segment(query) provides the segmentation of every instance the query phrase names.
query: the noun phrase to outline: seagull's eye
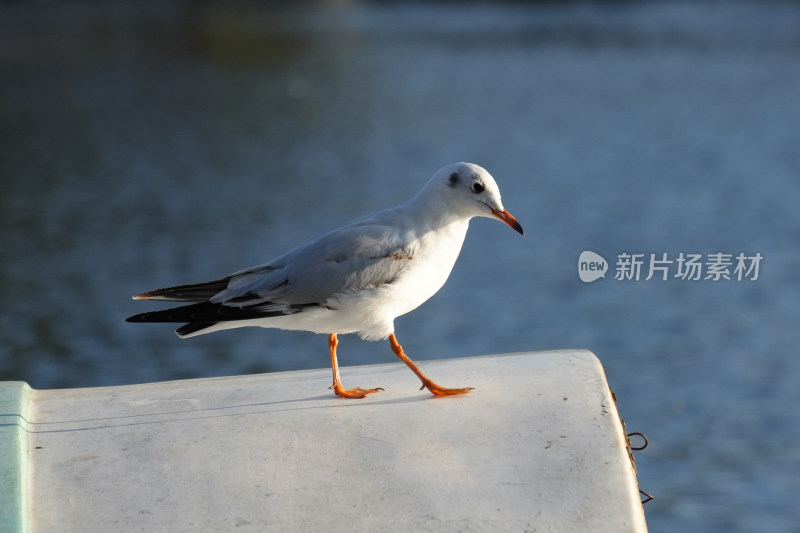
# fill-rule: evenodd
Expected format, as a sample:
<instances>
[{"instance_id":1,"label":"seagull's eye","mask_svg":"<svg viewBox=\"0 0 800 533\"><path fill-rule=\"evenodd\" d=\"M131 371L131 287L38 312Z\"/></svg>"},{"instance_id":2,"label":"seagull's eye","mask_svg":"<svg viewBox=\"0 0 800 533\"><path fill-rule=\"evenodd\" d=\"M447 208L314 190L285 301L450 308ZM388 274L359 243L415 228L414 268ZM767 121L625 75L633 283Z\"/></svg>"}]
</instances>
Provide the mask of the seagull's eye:
<instances>
[{"instance_id":1,"label":"seagull's eye","mask_svg":"<svg viewBox=\"0 0 800 533\"><path fill-rule=\"evenodd\" d=\"M484 186L481 182L474 182L471 188L474 193L479 194L484 191L485 187Z\"/></svg>"}]
</instances>

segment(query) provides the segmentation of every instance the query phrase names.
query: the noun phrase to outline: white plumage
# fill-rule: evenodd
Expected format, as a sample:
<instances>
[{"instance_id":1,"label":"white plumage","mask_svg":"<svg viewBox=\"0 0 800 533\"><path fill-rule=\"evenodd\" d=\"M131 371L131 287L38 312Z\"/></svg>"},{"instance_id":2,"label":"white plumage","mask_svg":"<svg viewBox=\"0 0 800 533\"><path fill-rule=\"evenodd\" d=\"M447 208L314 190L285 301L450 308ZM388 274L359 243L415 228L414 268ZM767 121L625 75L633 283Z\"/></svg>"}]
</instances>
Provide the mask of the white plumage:
<instances>
[{"instance_id":1,"label":"white plumage","mask_svg":"<svg viewBox=\"0 0 800 533\"><path fill-rule=\"evenodd\" d=\"M335 357L336 334L357 333L366 340L391 339L394 353L402 352L394 337L394 318L415 309L439 290L447 279L458 257L471 217L497 217L522 234L522 227L503 207L499 190L493 178L485 169L471 163L456 163L440 169L414 197L401 204L332 228L265 264L240 271L216 281L156 290L138 295L133 298L190 302L197 302L181 307L136 315L127 320L133 322L188 322L176 331L183 338L225 329L248 326L329 333L335 385L338 379ZM357 391L357 397L375 390L340 389L345 392ZM439 389L465 392L470 389L443 389Z\"/></svg>"}]
</instances>

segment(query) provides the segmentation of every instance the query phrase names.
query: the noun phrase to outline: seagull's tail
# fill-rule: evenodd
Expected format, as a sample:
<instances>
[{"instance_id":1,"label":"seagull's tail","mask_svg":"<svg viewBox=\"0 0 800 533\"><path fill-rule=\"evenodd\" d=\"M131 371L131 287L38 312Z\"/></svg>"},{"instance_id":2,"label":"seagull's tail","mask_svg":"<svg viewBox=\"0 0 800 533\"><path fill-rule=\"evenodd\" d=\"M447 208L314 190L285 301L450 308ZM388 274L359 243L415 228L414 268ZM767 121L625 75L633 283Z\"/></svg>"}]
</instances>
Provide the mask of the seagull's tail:
<instances>
[{"instance_id":1,"label":"seagull's tail","mask_svg":"<svg viewBox=\"0 0 800 533\"><path fill-rule=\"evenodd\" d=\"M215 325L218 322L204 321L199 321L195 319L198 315L202 315L206 314L208 305L215 305L204 302L196 304L162 310L142 313L125 318L126 322L141 323L188 322L176 330L176 334L181 338L201 334L200 332Z\"/></svg>"},{"instance_id":2,"label":"seagull's tail","mask_svg":"<svg viewBox=\"0 0 800 533\"><path fill-rule=\"evenodd\" d=\"M215 305L205 302L195 304L148 312L138 314L125 318L126 322L142 323L161 322L191 322L198 313L204 311L208 305Z\"/></svg>"},{"instance_id":3,"label":"seagull's tail","mask_svg":"<svg viewBox=\"0 0 800 533\"><path fill-rule=\"evenodd\" d=\"M181 322L186 323L175 331L181 339L214 331L247 325L256 325L251 322L269 318L290 315L301 312L310 307L320 307L319 303L299 304L288 304L266 301L251 293L219 303L210 301L215 296L228 287L231 277L204 283L172 287L150 291L136 295L134 299L186 302L194 302L187 305L137 314L126 318L126 322L143 323Z\"/></svg>"},{"instance_id":4,"label":"seagull's tail","mask_svg":"<svg viewBox=\"0 0 800 533\"><path fill-rule=\"evenodd\" d=\"M135 295L133 299L139 299L166 301L197 302L196 304L139 314L126 318L127 322L149 323L166 322L188 322L175 330L179 337L184 338L210 332L205 330L216 325L217 321L200 321L195 317L207 314L210 305L216 307L208 302L214 295L227 288L230 277L209 282L171 287L159 289Z\"/></svg>"},{"instance_id":5,"label":"seagull's tail","mask_svg":"<svg viewBox=\"0 0 800 533\"><path fill-rule=\"evenodd\" d=\"M186 324L175 330L179 337L184 338L214 331L247 325L253 325L250 321L289 315L301 312L310 307L318 307L320 304L289 305L266 302L255 305L239 307L205 301L177 307L137 314L126 318L126 322L143 323L183 322Z\"/></svg>"}]
</instances>

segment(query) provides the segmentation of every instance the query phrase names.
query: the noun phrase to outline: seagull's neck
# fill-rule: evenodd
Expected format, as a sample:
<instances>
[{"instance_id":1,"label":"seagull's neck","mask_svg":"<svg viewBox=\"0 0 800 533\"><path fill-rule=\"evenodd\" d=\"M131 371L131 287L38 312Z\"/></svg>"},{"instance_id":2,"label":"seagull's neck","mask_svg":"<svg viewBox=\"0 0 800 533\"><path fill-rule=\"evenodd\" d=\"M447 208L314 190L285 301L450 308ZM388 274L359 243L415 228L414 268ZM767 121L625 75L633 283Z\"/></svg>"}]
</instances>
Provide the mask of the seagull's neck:
<instances>
[{"instance_id":1,"label":"seagull's neck","mask_svg":"<svg viewBox=\"0 0 800 533\"><path fill-rule=\"evenodd\" d=\"M425 189L417 195L400 206L417 224L424 225L428 231L435 231L452 225L463 226L465 231L471 217L465 216L452 208L440 195L430 194L425 194Z\"/></svg>"}]
</instances>

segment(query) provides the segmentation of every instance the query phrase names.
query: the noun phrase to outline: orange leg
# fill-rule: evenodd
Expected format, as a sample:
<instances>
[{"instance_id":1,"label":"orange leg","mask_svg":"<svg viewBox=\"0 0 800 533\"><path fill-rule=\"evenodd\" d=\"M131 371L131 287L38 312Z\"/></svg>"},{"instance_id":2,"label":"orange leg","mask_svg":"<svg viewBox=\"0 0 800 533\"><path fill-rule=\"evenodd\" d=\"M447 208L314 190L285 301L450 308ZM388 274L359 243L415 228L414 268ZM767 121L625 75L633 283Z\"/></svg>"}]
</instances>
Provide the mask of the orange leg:
<instances>
[{"instance_id":1,"label":"orange leg","mask_svg":"<svg viewBox=\"0 0 800 533\"><path fill-rule=\"evenodd\" d=\"M334 390L335 394L341 397L348 398L363 398L367 395L378 391L382 391L382 388L366 389L356 388L350 389L346 389L342 386L339 373L336 351L338 343L338 339L336 334L329 334L329 345L333 375L333 384L330 388Z\"/></svg>"},{"instance_id":2,"label":"orange leg","mask_svg":"<svg viewBox=\"0 0 800 533\"><path fill-rule=\"evenodd\" d=\"M454 395L467 393L471 391L472 387L454 389L442 387L438 385L425 375L421 370L404 352L401 345L397 341L396 336L392 333L389 338L392 350L396 356L402 360L417 376L424 383L420 389L426 388L435 395Z\"/></svg>"}]
</instances>

